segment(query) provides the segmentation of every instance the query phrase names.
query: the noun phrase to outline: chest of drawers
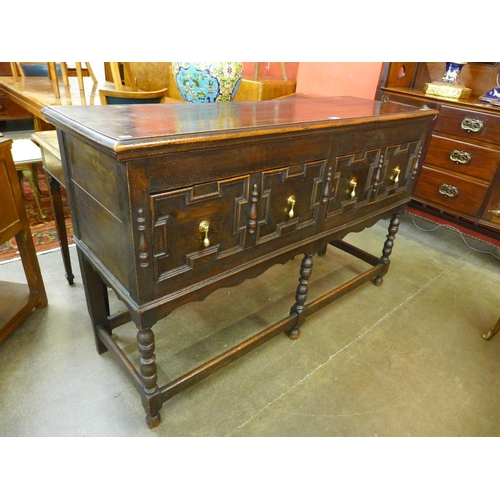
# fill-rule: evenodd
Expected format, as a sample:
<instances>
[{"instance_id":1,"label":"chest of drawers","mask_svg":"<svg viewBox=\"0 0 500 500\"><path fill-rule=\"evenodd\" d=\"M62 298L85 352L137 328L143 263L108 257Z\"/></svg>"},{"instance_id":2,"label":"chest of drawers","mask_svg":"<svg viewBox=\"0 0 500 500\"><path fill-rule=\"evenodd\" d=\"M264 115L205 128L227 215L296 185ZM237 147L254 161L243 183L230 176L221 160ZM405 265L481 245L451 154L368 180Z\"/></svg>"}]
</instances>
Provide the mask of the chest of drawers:
<instances>
[{"instance_id":1,"label":"chest of drawers","mask_svg":"<svg viewBox=\"0 0 500 500\"><path fill-rule=\"evenodd\" d=\"M56 126L83 278L98 351L110 350L120 362L142 396L149 426L158 425L160 408L167 399L280 332L287 331L291 338L297 338L304 317L368 280L380 285L387 270L400 215L411 196L414 176L436 111L352 98L296 98L275 101L184 105L152 105L45 108L44 115ZM157 386L153 325L183 303L201 299L220 287L233 286L261 273L274 264L285 262L298 254L304 254L296 295L289 316L252 338L162 388ZM323 254L330 243L373 265L370 270L314 302L306 304L313 254ZM391 218L388 237L382 249L382 257L373 257L340 241L350 231L359 231L384 218ZM130 318L136 325L141 372L136 372L112 339L112 329ZM124 315L110 316L106 300L106 285L112 288L128 308Z\"/></svg>"},{"instance_id":2,"label":"chest of drawers","mask_svg":"<svg viewBox=\"0 0 500 500\"><path fill-rule=\"evenodd\" d=\"M498 236L500 229L500 148L500 108L483 102L477 97L495 85L495 74L499 71L496 66L480 66L468 68L469 73L465 76L467 87L473 87L474 93L469 99L449 99L427 96L423 91L424 81L429 81L436 77L432 75L433 68L428 62L426 66L420 65L416 72L413 87L399 87L385 86L381 88L381 99L419 106L425 105L440 111L435 125L432 138L418 178L413 198L415 206L481 232ZM393 79L389 85L397 83L397 79ZM405 63L390 63L396 65Z\"/></svg>"}]
</instances>

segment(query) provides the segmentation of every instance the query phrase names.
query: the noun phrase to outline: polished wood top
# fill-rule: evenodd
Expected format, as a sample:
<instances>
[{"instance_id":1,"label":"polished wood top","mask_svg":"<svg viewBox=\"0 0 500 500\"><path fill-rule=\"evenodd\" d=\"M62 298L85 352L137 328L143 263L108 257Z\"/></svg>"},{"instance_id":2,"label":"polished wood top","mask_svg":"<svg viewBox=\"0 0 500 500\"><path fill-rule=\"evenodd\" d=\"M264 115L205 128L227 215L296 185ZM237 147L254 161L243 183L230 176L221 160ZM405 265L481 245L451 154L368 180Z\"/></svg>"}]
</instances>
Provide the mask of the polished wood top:
<instances>
[{"instance_id":1,"label":"polished wood top","mask_svg":"<svg viewBox=\"0 0 500 500\"><path fill-rule=\"evenodd\" d=\"M386 103L365 99L350 97L311 98L296 96L294 98L271 101L260 101L173 105L167 104L89 107L52 107L42 110L49 122L60 128L68 128L115 152L152 147L186 144L210 140L265 136L269 134L318 130L353 124L402 119L417 113L422 116L438 113L433 110L423 110L413 107L390 102Z\"/></svg>"}]
</instances>

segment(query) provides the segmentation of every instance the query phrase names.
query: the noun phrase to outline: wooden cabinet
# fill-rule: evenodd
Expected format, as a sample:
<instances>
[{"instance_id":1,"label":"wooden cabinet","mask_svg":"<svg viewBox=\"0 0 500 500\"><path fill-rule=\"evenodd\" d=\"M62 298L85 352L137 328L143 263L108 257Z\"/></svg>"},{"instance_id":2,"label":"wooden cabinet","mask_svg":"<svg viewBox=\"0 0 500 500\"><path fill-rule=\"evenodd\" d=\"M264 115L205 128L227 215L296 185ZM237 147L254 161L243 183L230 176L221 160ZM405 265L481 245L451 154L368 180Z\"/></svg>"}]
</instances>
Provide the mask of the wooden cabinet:
<instances>
[{"instance_id":1,"label":"wooden cabinet","mask_svg":"<svg viewBox=\"0 0 500 500\"><path fill-rule=\"evenodd\" d=\"M22 198L19 182L11 154L11 148L12 140L0 139L0 191L2 195L2 200L0 204L0 245L15 236L19 250L28 285L21 283L0 282L0 342L36 307L45 307L47 303L46 294Z\"/></svg>"},{"instance_id":2,"label":"wooden cabinet","mask_svg":"<svg viewBox=\"0 0 500 500\"><path fill-rule=\"evenodd\" d=\"M413 206L443 218L494 236L500 234L500 154L500 108L483 102L478 98L498 84L500 63L471 63L463 67L460 79L463 85L473 90L468 99L450 99L426 95L423 86L442 77L446 63L386 63L379 91L379 98L384 100L429 107L439 110L439 116L436 122L432 138L418 178L412 202Z\"/></svg>"},{"instance_id":3,"label":"wooden cabinet","mask_svg":"<svg viewBox=\"0 0 500 500\"><path fill-rule=\"evenodd\" d=\"M284 100L218 104L44 108L44 114L57 128L78 253L98 352L113 352L141 395L149 426L158 425L163 402L281 332L296 340L305 317L369 280L380 286L388 267L400 215L409 201L417 165L425 150L429 130L437 112L355 98L303 98L296 96ZM157 383L153 325L183 303L203 299L218 288L234 286L298 255L303 254L295 300L287 317L190 372L160 387ZM313 256L324 253L329 243L370 264L365 272L310 303L306 303ZM347 233L364 229L384 218L390 219L387 239L381 246L382 257L374 256L341 241ZM113 328L132 319L138 329L139 370L135 369L113 339ZM110 314L107 299L107 285L114 290L128 309L123 313Z\"/></svg>"}]
</instances>

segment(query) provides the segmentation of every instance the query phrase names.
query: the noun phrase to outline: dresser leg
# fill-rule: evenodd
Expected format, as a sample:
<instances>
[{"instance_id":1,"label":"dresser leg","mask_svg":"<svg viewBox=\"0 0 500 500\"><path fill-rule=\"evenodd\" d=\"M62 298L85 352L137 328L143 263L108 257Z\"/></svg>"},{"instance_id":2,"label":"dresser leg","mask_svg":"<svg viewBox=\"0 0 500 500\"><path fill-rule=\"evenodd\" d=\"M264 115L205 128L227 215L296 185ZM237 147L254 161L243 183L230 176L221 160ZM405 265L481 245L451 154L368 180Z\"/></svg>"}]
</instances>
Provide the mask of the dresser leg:
<instances>
[{"instance_id":1,"label":"dresser leg","mask_svg":"<svg viewBox=\"0 0 500 500\"><path fill-rule=\"evenodd\" d=\"M387 273L390 262L389 258L393 250L395 237L398 231L400 223L399 215L394 215L390 221L388 234L385 241L383 249L383 254L380 258L380 260L384 265L382 272L375 278L374 283L375 285L380 286L383 284L383 276Z\"/></svg>"},{"instance_id":2,"label":"dresser leg","mask_svg":"<svg viewBox=\"0 0 500 500\"><path fill-rule=\"evenodd\" d=\"M156 427L161 421L161 417L159 412L162 406L162 399L161 394L157 385L157 376L156 357L154 353L155 347L153 331L149 328L145 329L140 329L137 334L138 349L140 354L140 375L143 386L142 399L144 407L146 411L146 423L151 428Z\"/></svg>"},{"instance_id":3,"label":"dresser leg","mask_svg":"<svg viewBox=\"0 0 500 500\"><path fill-rule=\"evenodd\" d=\"M288 335L291 339L296 340L300 334L300 326L302 322L301 314L305 307L305 302L307 298L309 280L312 273L313 261L313 255L307 253L302 260L300 272L299 284L296 291L296 303L292 307L290 313L297 313L297 323L289 330Z\"/></svg>"},{"instance_id":4,"label":"dresser leg","mask_svg":"<svg viewBox=\"0 0 500 500\"><path fill-rule=\"evenodd\" d=\"M110 310L109 303L109 299L106 285L84 256L78 247L77 250L81 270L88 310L93 328L96 347L98 354L102 354L108 351L108 349L99 337L97 331L97 326L102 325L110 331L108 316Z\"/></svg>"}]
</instances>

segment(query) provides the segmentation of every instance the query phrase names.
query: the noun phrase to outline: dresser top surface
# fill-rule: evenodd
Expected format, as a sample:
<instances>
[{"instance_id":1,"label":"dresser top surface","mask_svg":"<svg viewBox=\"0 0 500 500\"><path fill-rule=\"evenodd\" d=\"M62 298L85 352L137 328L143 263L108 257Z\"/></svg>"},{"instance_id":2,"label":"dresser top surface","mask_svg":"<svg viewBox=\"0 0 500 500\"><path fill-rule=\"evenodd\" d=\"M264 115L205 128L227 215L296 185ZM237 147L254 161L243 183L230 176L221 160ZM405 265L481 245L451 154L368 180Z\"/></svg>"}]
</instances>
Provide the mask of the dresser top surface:
<instances>
[{"instance_id":1,"label":"dresser top surface","mask_svg":"<svg viewBox=\"0 0 500 500\"><path fill-rule=\"evenodd\" d=\"M161 104L97 106L65 106L44 108L43 112L55 127L72 130L114 151L199 141L204 140L263 135L283 132L335 127L350 124L403 118L417 114L423 115L436 113L432 111L422 111L415 107L352 97L314 97L296 96L292 98L269 101L258 101L200 104Z\"/></svg>"}]
</instances>

